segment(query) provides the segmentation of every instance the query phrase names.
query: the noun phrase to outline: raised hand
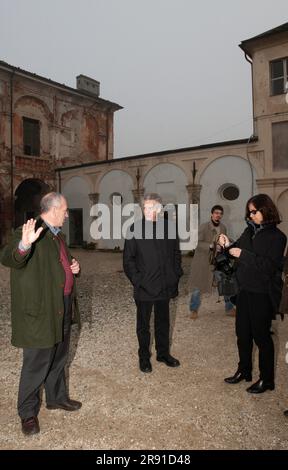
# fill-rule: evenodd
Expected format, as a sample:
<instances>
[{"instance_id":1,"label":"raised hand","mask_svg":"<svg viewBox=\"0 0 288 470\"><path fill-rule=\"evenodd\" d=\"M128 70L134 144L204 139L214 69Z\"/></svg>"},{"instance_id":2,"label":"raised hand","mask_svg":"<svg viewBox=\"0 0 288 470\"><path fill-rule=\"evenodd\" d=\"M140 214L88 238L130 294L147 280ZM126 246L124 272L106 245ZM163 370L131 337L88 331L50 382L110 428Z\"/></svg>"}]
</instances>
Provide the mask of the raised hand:
<instances>
[{"instance_id":1,"label":"raised hand","mask_svg":"<svg viewBox=\"0 0 288 470\"><path fill-rule=\"evenodd\" d=\"M40 235L43 230L43 227L37 228L39 229L35 232L36 219L29 219L24 225L23 223L22 232L22 243L24 247L28 247L38 239Z\"/></svg>"}]
</instances>

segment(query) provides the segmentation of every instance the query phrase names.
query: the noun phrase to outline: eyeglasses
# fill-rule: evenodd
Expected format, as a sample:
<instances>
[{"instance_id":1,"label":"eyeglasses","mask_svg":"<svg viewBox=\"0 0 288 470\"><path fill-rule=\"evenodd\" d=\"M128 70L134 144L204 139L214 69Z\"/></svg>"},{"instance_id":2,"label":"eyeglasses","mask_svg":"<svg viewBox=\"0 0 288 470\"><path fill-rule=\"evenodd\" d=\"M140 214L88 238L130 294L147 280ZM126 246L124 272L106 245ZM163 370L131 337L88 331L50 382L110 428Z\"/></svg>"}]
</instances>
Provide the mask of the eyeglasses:
<instances>
[{"instance_id":1,"label":"eyeglasses","mask_svg":"<svg viewBox=\"0 0 288 470\"><path fill-rule=\"evenodd\" d=\"M147 211L156 211L160 209L161 209L161 205L160 204L156 204L152 206L150 206L144 205L144 210Z\"/></svg>"},{"instance_id":2,"label":"eyeglasses","mask_svg":"<svg viewBox=\"0 0 288 470\"><path fill-rule=\"evenodd\" d=\"M248 214L252 215L256 215L258 211L259 210L252 210L248 212L250 213Z\"/></svg>"}]
</instances>

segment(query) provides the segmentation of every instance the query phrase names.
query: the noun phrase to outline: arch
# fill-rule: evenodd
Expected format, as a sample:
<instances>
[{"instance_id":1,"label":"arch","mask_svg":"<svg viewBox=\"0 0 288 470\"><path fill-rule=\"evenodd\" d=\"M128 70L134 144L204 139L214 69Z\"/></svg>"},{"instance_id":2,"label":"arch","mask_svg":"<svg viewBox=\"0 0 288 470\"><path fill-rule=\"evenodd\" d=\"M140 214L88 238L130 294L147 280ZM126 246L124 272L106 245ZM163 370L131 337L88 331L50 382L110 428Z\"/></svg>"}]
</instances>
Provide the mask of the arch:
<instances>
[{"instance_id":1,"label":"arch","mask_svg":"<svg viewBox=\"0 0 288 470\"><path fill-rule=\"evenodd\" d=\"M117 213L121 212L124 205L134 203L134 197L133 192L134 186L133 179L129 173L121 169L112 169L104 174L98 186L99 194L99 203L105 204L109 208L110 216L110 239L99 240L98 245L101 248L115 249L117 247L123 248L124 244L124 240L122 237L122 228L121 223L125 221L129 217L118 217L113 218L112 203L112 195L116 193L122 197L121 206L116 206Z\"/></svg>"},{"instance_id":2,"label":"arch","mask_svg":"<svg viewBox=\"0 0 288 470\"><path fill-rule=\"evenodd\" d=\"M80 246L86 241L90 240L90 206L89 195L91 191L91 183L83 176L78 176L74 175L63 183L62 193L66 198L69 210L69 218L65 222L63 226L63 231L66 235L69 245Z\"/></svg>"},{"instance_id":3,"label":"arch","mask_svg":"<svg viewBox=\"0 0 288 470\"><path fill-rule=\"evenodd\" d=\"M61 191L63 191L64 188L75 178L82 178L86 183L88 185L87 194L89 194L93 192L93 185L89 176L85 174L81 174L75 173L77 174L72 174L65 177L62 176L62 187Z\"/></svg>"},{"instance_id":4,"label":"arch","mask_svg":"<svg viewBox=\"0 0 288 470\"><path fill-rule=\"evenodd\" d=\"M63 113L62 114L60 119L61 125L66 126L66 122L68 121L69 122L72 120L78 120L79 118L78 119L79 110L75 109L72 109Z\"/></svg>"},{"instance_id":5,"label":"arch","mask_svg":"<svg viewBox=\"0 0 288 470\"><path fill-rule=\"evenodd\" d=\"M252 176L249 164L244 158L232 156L223 156L214 160L207 166L205 171L201 173L200 185L202 186L200 196L200 222L202 223L210 219L210 213L211 207L215 204L220 204L224 209L224 214L223 221L227 228L228 232L232 238L237 238L241 233L245 227L244 214L244 210L246 202L251 195L252 183ZM224 198L223 191L220 190L228 184L238 187L239 195L235 200L229 200ZM256 190L256 183L254 179L254 194Z\"/></svg>"},{"instance_id":6,"label":"arch","mask_svg":"<svg viewBox=\"0 0 288 470\"><path fill-rule=\"evenodd\" d=\"M282 221L280 225L280 229L288 236L288 189L285 189L279 196L277 201L277 205L280 215Z\"/></svg>"},{"instance_id":7,"label":"arch","mask_svg":"<svg viewBox=\"0 0 288 470\"><path fill-rule=\"evenodd\" d=\"M184 170L176 164L168 162L163 163L159 162L145 173L143 181L143 187L146 192L157 192L162 198L164 204L171 203L177 204L182 203L188 203L188 198L186 186L187 184L187 177Z\"/></svg>"},{"instance_id":8,"label":"arch","mask_svg":"<svg viewBox=\"0 0 288 470\"><path fill-rule=\"evenodd\" d=\"M43 114L45 115L48 120L52 122L53 120L53 115L48 106L44 101L39 98L32 95L25 95L19 98L18 98L14 104L15 109L20 106L30 106L32 102L33 103L37 104L41 109Z\"/></svg>"},{"instance_id":9,"label":"arch","mask_svg":"<svg viewBox=\"0 0 288 470\"><path fill-rule=\"evenodd\" d=\"M18 186L15 191L15 202L14 206L15 216L15 227L22 225L27 219L36 217L40 212L40 202L41 198L51 190L48 184L43 181L39 179L31 179L24 179Z\"/></svg>"},{"instance_id":10,"label":"arch","mask_svg":"<svg viewBox=\"0 0 288 470\"><path fill-rule=\"evenodd\" d=\"M200 166L196 175L196 179L195 183L199 185L203 174L204 174L208 167L216 161L220 159L227 158L227 157L232 158L241 159L246 162L249 166L251 174L252 176L252 169L253 171L254 181L258 178L261 171L255 167L256 166L251 163L250 163L246 156L240 155L239 154L235 155L227 154L223 154L225 155L220 155L212 159L208 159Z\"/></svg>"},{"instance_id":11,"label":"arch","mask_svg":"<svg viewBox=\"0 0 288 470\"><path fill-rule=\"evenodd\" d=\"M116 192L120 194L123 198L123 204L135 201L134 200L132 191L134 190L133 179L129 173L121 169L111 169L103 175L101 179L98 183L99 193L99 201L107 204L111 203L110 196Z\"/></svg>"},{"instance_id":12,"label":"arch","mask_svg":"<svg viewBox=\"0 0 288 470\"><path fill-rule=\"evenodd\" d=\"M98 176L96 186L97 184L98 191L100 194L100 187L102 184L103 179L107 177L109 174L110 173L116 171L124 173L128 175L134 183L135 185L136 179L136 174L133 173L131 168L123 169L123 167L115 165L114 166L114 161L113 164L113 168L109 168L107 171L103 171L101 175Z\"/></svg>"}]
</instances>

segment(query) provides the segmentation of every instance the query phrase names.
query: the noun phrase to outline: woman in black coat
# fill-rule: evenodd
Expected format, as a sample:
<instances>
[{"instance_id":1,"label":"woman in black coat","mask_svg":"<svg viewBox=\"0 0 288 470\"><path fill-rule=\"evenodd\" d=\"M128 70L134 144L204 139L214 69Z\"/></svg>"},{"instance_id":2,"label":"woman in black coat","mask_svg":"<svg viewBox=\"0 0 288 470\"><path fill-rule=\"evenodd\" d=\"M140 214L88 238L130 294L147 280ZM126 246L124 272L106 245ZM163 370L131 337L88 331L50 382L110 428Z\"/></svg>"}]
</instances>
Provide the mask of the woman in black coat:
<instances>
[{"instance_id":1,"label":"woman in black coat","mask_svg":"<svg viewBox=\"0 0 288 470\"><path fill-rule=\"evenodd\" d=\"M272 319L278 310L281 297L282 285L281 273L283 266L283 257L286 244L286 236L276 227L280 222L278 210L269 196L264 194L259 194L249 199L246 205L246 213L247 227L240 237L229 251L230 255L236 258L236 275L239 287L236 304L236 330L239 359L238 369L234 375L225 379L225 383L236 384L243 380L252 381L252 359L253 339L259 350L259 361L260 379L246 390L250 393L262 393L268 390L274 390L274 346L270 331ZM219 238L220 245L228 247L231 243L226 235L221 234Z\"/></svg>"},{"instance_id":2,"label":"woman in black coat","mask_svg":"<svg viewBox=\"0 0 288 470\"><path fill-rule=\"evenodd\" d=\"M283 271L284 277L284 281L282 293L281 304L280 302L279 312L282 316L286 314L287 316L288 312L288 250L287 250L285 258ZM284 411L284 415L288 418L288 409Z\"/></svg>"}]
</instances>

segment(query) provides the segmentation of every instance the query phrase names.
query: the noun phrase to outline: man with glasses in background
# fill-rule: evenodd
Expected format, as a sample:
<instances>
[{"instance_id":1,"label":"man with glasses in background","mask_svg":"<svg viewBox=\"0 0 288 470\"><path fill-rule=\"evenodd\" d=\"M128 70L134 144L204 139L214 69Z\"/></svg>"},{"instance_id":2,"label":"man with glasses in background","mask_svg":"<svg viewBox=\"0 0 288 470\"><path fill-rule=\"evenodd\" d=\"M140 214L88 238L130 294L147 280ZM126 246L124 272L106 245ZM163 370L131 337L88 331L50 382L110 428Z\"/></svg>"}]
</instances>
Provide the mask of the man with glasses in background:
<instances>
[{"instance_id":1,"label":"man with glasses in background","mask_svg":"<svg viewBox=\"0 0 288 470\"><path fill-rule=\"evenodd\" d=\"M211 293L214 279L214 256L216 252L217 240L221 233L226 234L227 232L226 227L221 221L224 211L223 207L220 205L214 205L211 210L211 216L210 220L199 227L198 239L198 243L191 265L190 285L192 288L192 292L189 307L191 314L191 318L195 321L198 317L198 312L201 302L201 294L206 293ZM228 297L225 297L225 310L228 315L235 316L236 312L234 306L230 301Z\"/></svg>"}]
</instances>

